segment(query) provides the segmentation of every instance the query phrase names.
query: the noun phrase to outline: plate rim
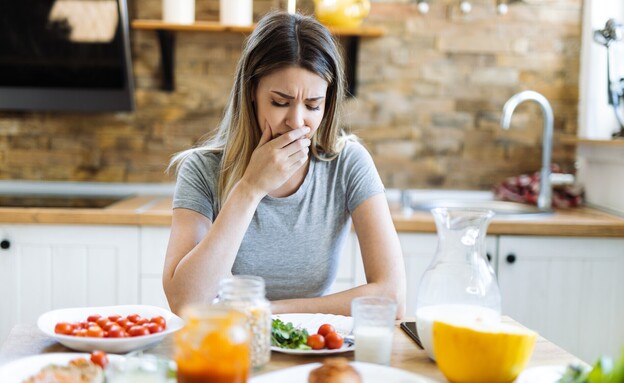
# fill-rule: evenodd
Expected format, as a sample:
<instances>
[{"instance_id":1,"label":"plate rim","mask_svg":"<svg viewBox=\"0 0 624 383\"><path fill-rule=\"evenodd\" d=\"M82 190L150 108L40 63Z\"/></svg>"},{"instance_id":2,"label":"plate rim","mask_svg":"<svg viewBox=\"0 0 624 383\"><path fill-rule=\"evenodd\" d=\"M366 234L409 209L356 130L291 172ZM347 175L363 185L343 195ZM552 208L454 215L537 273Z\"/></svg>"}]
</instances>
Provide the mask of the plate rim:
<instances>
[{"instance_id":1,"label":"plate rim","mask_svg":"<svg viewBox=\"0 0 624 383\"><path fill-rule=\"evenodd\" d=\"M515 380L519 383L526 382L530 382L527 380L527 374L529 379L533 377L529 375L531 375L539 370L553 370L553 372L561 373L560 376L561 377L565 371L568 365L563 365L547 364L549 365L530 366L526 367L518 376ZM556 381L551 382L555 383Z\"/></svg>"},{"instance_id":2,"label":"plate rim","mask_svg":"<svg viewBox=\"0 0 624 383\"><path fill-rule=\"evenodd\" d=\"M16 365L19 366L25 363L28 365L34 360L46 359L50 359L46 364L63 363L68 363L70 360L80 358L90 358L90 353L86 352L45 352L39 354L23 356L6 362L7 363L0 364L0 377L3 377L14 369ZM123 355L119 355L112 353L108 354L109 361L113 362L125 357ZM22 381L36 372L27 372L30 375L11 380L11 382L22 382ZM55 362L51 360L61 356L64 362ZM14 376L9 376L10 380ZM42 367L38 367L40 370Z\"/></svg>"}]
</instances>

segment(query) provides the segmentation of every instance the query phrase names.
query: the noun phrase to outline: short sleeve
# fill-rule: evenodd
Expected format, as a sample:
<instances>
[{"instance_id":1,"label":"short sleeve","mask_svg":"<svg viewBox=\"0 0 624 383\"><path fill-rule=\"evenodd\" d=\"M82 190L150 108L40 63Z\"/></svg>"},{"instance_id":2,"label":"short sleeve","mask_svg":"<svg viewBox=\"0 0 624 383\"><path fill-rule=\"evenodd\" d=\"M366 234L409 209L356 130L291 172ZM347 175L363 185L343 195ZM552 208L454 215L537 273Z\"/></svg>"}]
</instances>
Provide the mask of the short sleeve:
<instances>
[{"instance_id":1,"label":"short sleeve","mask_svg":"<svg viewBox=\"0 0 624 383\"><path fill-rule=\"evenodd\" d=\"M183 160L178 172L173 199L173 208L183 208L195 211L205 216L213 222L216 217L216 201L219 163L219 159L217 155L213 153L209 153L193 152Z\"/></svg>"},{"instance_id":2,"label":"short sleeve","mask_svg":"<svg viewBox=\"0 0 624 383\"><path fill-rule=\"evenodd\" d=\"M353 141L348 141L341 155L345 155L344 162L344 167L343 171L345 176L346 186L347 209L351 213L363 202L374 195L385 192L384 186L378 173L372 158L369 153L359 142Z\"/></svg>"}]
</instances>

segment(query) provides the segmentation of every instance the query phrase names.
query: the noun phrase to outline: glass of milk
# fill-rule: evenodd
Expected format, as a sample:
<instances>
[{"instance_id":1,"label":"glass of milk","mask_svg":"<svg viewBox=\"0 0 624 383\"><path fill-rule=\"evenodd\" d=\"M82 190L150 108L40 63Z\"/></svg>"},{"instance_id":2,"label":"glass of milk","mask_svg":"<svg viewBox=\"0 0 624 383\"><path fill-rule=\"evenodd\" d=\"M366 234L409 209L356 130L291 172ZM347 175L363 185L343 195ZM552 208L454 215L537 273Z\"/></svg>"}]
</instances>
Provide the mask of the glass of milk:
<instances>
[{"instance_id":1,"label":"glass of milk","mask_svg":"<svg viewBox=\"0 0 624 383\"><path fill-rule=\"evenodd\" d=\"M351 310L354 322L355 360L361 362L375 363L389 366L390 362L397 307L397 303L390 299L381 297L366 296L352 299Z\"/></svg>"}]
</instances>

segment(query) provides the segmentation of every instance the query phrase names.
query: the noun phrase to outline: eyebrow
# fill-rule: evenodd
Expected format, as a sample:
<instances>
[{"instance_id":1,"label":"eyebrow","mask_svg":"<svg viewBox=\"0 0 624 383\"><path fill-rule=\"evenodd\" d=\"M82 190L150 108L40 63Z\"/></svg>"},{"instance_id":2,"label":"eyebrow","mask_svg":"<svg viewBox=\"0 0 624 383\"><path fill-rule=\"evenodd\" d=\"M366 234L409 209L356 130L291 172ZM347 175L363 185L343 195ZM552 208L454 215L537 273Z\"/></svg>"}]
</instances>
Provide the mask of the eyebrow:
<instances>
[{"instance_id":1,"label":"eyebrow","mask_svg":"<svg viewBox=\"0 0 624 383\"><path fill-rule=\"evenodd\" d=\"M294 99L294 97L290 95L277 91L270 91L286 99L290 99L290 100ZM315 101L326 98L324 97L326 96L317 96L319 97L306 98L306 101Z\"/></svg>"}]
</instances>

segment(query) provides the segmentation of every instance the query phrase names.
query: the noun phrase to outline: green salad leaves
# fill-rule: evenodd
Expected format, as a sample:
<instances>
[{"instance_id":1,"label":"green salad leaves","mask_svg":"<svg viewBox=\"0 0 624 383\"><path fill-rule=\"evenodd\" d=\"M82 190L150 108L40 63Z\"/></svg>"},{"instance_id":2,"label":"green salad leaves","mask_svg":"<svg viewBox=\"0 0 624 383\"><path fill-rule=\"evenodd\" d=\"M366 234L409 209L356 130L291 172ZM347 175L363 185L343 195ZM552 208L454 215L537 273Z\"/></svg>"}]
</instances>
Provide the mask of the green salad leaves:
<instances>
[{"instance_id":1,"label":"green salad leaves","mask_svg":"<svg viewBox=\"0 0 624 383\"><path fill-rule=\"evenodd\" d=\"M572 365L567 368L564 374L558 383L620 383L624 382L624 349L618 360L614 360L608 357L603 357L599 358L591 369L585 369L579 366Z\"/></svg>"},{"instance_id":2,"label":"green salad leaves","mask_svg":"<svg viewBox=\"0 0 624 383\"><path fill-rule=\"evenodd\" d=\"M271 341L272 345L281 348L303 350L308 350L312 349L306 344L309 335L306 329L296 328L291 322L285 323L279 319L273 319L272 324Z\"/></svg>"}]
</instances>

